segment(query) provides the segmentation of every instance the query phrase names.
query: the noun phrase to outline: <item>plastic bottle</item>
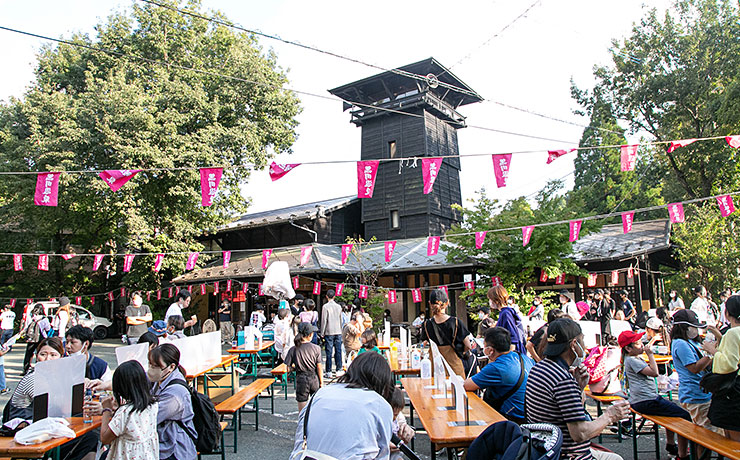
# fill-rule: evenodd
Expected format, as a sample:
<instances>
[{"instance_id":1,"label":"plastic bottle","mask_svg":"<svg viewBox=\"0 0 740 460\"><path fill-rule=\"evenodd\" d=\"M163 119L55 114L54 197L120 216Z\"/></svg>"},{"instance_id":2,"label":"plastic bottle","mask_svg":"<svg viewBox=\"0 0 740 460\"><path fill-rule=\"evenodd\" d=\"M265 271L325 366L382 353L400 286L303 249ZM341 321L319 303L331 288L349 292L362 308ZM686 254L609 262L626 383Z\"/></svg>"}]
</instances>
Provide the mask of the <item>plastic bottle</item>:
<instances>
[{"instance_id":1,"label":"plastic bottle","mask_svg":"<svg viewBox=\"0 0 740 460\"><path fill-rule=\"evenodd\" d=\"M437 390L441 391L446 390L446 374L444 365L441 359L435 360L435 366L434 373L436 381L435 383L437 388Z\"/></svg>"},{"instance_id":2,"label":"plastic bottle","mask_svg":"<svg viewBox=\"0 0 740 460\"><path fill-rule=\"evenodd\" d=\"M422 360L421 358L421 354L418 349L413 349L411 355L411 368L414 369L420 369Z\"/></svg>"},{"instance_id":3,"label":"plastic bottle","mask_svg":"<svg viewBox=\"0 0 740 460\"><path fill-rule=\"evenodd\" d=\"M420 362L420 377L423 379L430 379L432 376L432 364L427 354L425 354L423 358Z\"/></svg>"},{"instance_id":4,"label":"plastic bottle","mask_svg":"<svg viewBox=\"0 0 740 460\"><path fill-rule=\"evenodd\" d=\"M91 389L86 389L85 392L84 397L84 401L88 402L93 400L93 393ZM86 411L84 411L83 414L83 422L86 423L92 423L92 415L90 414Z\"/></svg>"}]
</instances>

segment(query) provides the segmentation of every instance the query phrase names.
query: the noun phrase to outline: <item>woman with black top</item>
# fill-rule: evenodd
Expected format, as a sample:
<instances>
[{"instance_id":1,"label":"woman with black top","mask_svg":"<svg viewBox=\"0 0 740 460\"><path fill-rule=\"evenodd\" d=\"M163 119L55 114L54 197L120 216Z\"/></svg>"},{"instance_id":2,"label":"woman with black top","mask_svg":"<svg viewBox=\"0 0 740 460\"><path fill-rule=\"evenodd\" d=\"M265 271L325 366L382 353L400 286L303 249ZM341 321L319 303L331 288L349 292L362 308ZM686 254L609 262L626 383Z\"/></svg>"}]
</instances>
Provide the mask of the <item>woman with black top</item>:
<instances>
[{"instance_id":1,"label":"woman with black top","mask_svg":"<svg viewBox=\"0 0 740 460\"><path fill-rule=\"evenodd\" d=\"M463 360L470 356L469 352L471 348L470 333L458 318L446 314L446 310L449 305L448 295L442 290L433 290L430 296L430 317L423 324L421 330L421 341L432 340L438 347L442 355L456 374L466 379L467 375Z\"/></svg>"}]
</instances>

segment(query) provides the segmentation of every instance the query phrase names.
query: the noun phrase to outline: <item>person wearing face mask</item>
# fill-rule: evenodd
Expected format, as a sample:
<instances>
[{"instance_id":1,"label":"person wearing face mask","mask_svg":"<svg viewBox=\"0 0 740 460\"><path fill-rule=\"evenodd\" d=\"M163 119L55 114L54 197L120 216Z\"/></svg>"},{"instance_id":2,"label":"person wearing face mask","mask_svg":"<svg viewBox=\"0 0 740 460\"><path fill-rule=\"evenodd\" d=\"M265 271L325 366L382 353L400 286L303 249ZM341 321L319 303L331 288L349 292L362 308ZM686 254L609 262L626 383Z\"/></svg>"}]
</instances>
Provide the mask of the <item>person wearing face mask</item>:
<instances>
[{"instance_id":1,"label":"person wearing face mask","mask_svg":"<svg viewBox=\"0 0 740 460\"><path fill-rule=\"evenodd\" d=\"M181 289L178 294L175 302L171 304L166 313L164 321L167 322L170 316L180 316L184 317L182 310L188 308L191 302L191 295L189 291L185 289ZM191 318L184 323L183 328L186 328L192 326L198 322L197 316L192 314Z\"/></svg>"},{"instance_id":2,"label":"person wearing face mask","mask_svg":"<svg viewBox=\"0 0 740 460\"><path fill-rule=\"evenodd\" d=\"M544 316L544 306L542 303L542 299L539 295L534 297L532 305L529 310L527 315L528 319L533 320L542 320Z\"/></svg>"},{"instance_id":3,"label":"person wearing face mask","mask_svg":"<svg viewBox=\"0 0 740 460\"><path fill-rule=\"evenodd\" d=\"M511 351L511 335L508 330L500 327L493 327L485 331L483 353L488 357L489 362L480 372L464 381L465 391L485 390L483 399L506 418L517 423L524 423L524 404L527 375L535 363L532 359L519 353Z\"/></svg>"},{"instance_id":4,"label":"person wearing face mask","mask_svg":"<svg viewBox=\"0 0 740 460\"><path fill-rule=\"evenodd\" d=\"M692 303L690 309L695 312L699 322L712 326L714 326L715 320L713 315L711 314L710 305L707 299L707 291L705 287L700 285L693 289L696 297Z\"/></svg>"},{"instance_id":5,"label":"person wearing face mask","mask_svg":"<svg viewBox=\"0 0 740 460\"><path fill-rule=\"evenodd\" d=\"M152 349L148 355L149 364L147 376L152 385L152 393L158 402L157 425L157 430L159 438L159 459L164 460L193 460L197 458L195 445L189 433L197 437L193 421L194 416L189 389L184 385L186 372L179 364L180 352L174 345L166 343Z\"/></svg>"},{"instance_id":6,"label":"person wearing face mask","mask_svg":"<svg viewBox=\"0 0 740 460\"><path fill-rule=\"evenodd\" d=\"M461 320L453 316L447 315L446 311L450 301L444 290L436 289L430 293L429 304L430 317L424 322L421 332L421 342L433 341L437 346L440 353L445 359L455 374L464 378L471 368L470 352L472 345L470 334Z\"/></svg>"},{"instance_id":7,"label":"person wearing face mask","mask_svg":"<svg viewBox=\"0 0 740 460\"><path fill-rule=\"evenodd\" d=\"M573 295L566 289L562 289L559 293L559 300L561 307L560 307L566 315L575 321L579 321L582 316L579 311L577 306L573 300Z\"/></svg>"},{"instance_id":8,"label":"person wearing face mask","mask_svg":"<svg viewBox=\"0 0 740 460\"><path fill-rule=\"evenodd\" d=\"M668 307L669 311L673 312L680 309L686 309L683 301L678 295L677 290L671 290L669 293L669 298Z\"/></svg>"},{"instance_id":9,"label":"person wearing face mask","mask_svg":"<svg viewBox=\"0 0 740 460\"><path fill-rule=\"evenodd\" d=\"M129 345L138 343L139 337L147 331L147 323L152 322L152 314L148 305L143 304L143 299L140 292L135 292L131 297L131 304L125 308L125 313L127 328L127 339Z\"/></svg>"},{"instance_id":10,"label":"person wearing face mask","mask_svg":"<svg viewBox=\"0 0 740 460\"><path fill-rule=\"evenodd\" d=\"M476 338L483 338L487 330L495 325L496 322L490 317L490 308L485 306L480 306L478 309L478 316L477 318L479 322L477 330Z\"/></svg>"},{"instance_id":11,"label":"person wearing face mask","mask_svg":"<svg viewBox=\"0 0 740 460\"><path fill-rule=\"evenodd\" d=\"M712 363L712 358L703 354L701 350L701 340L699 336L699 330L707 327L706 323L700 322L695 311L683 309L677 311L673 316L673 326L671 332L671 352L673 357L674 367L679 377L678 393L680 406L689 412L694 423L717 432L722 433L721 429L715 427L709 422L708 414L711 398L711 394L703 392L700 386L701 379L708 371ZM711 329L717 340L721 340L721 335L715 328Z\"/></svg>"},{"instance_id":12,"label":"person wearing face mask","mask_svg":"<svg viewBox=\"0 0 740 460\"><path fill-rule=\"evenodd\" d=\"M109 382L112 378L112 373L107 363L100 358L95 356L90 353L94 338L94 334L91 329L80 325L76 325L67 330L65 348L68 356L82 355L86 355L86 367L85 378L89 380L99 380L103 382Z\"/></svg>"},{"instance_id":13,"label":"person wearing face mask","mask_svg":"<svg viewBox=\"0 0 740 460\"><path fill-rule=\"evenodd\" d=\"M557 426L561 429L563 436L561 459L596 460L621 460L620 456L614 453L597 451L590 448L590 440L597 436L609 425L629 416L629 404L625 401L618 401L605 409L601 416L592 420L583 406L583 391L589 380L589 374L582 362L586 355L582 332L578 323L569 318L561 318L549 323L547 333L547 345L544 352L545 357L532 368L528 376L525 394L525 409L527 423L549 423Z\"/></svg>"},{"instance_id":14,"label":"person wearing face mask","mask_svg":"<svg viewBox=\"0 0 740 460\"><path fill-rule=\"evenodd\" d=\"M345 358L349 359L350 355L358 352L362 345L360 338L361 335L364 330L364 317L359 309L352 310L352 312L350 321L342 328L342 338L346 354Z\"/></svg>"},{"instance_id":15,"label":"person wearing face mask","mask_svg":"<svg viewBox=\"0 0 740 460\"><path fill-rule=\"evenodd\" d=\"M526 354L526 335L520 315L509 303L509 295L505 288L500 284L489 289L487 293L490 307L495 310L499 310L499 316L496 325L508 330L511 335L511 342L514 350L522 354Z\"/></svg>"}]
</instances>

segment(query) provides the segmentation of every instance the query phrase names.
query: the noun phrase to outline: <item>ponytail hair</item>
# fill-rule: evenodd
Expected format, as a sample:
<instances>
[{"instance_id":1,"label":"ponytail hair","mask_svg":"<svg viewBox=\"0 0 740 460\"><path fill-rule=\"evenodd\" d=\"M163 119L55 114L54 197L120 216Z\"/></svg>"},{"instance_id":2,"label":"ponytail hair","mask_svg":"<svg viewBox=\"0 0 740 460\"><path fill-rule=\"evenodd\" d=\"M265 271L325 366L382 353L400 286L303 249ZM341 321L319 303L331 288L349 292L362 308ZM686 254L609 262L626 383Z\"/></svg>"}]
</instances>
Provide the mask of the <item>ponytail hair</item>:
<instances>
[{"instance_id":1,"label":"ponytail hair","mask_svg":"<svg viewBox=\"0 0 740 460\"><path fill-rule=\"evenodd\" d=\"M299 333L298 332L295 336L294 340L294 344L296 348L299 348L303 342L302 343L303 335Z\"/></svg>"},{"instance_id":2,"label":"ponytail hair","mask_svg":"<svg viewBox=\"0 0 740 460\"><path fill-rule=\"evenodd\" d=\"M153 348L149 353L148 356L149 361L158 364L163 363L166 367L174 363L178 369L185 377L187 374L186 370L180 365L180 352L178 348L172 344L166 343Z\"/></svg>"}]
</instances>

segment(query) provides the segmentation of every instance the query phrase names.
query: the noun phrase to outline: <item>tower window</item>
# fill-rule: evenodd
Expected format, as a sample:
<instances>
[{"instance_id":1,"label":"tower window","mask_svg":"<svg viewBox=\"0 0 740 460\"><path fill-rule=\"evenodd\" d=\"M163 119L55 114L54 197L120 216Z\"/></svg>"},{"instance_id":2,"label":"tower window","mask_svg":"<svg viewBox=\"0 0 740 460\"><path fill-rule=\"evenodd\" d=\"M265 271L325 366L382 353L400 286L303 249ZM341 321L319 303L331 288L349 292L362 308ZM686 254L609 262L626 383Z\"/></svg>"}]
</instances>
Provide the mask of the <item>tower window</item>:
<instances>
[{"instance_id":1,"label":"tower window","mask_svg":"<svg viewBox=\"0 0 740 460\"><path fill-rule=\"evenodd\" d=\"M396 156L397 151L396 148L396 142L395 140L388 142L389 150L389 157L391 158L395 158Z\"/></svg>"},{"instance_id":2,"label":"tower window","mask_svg":"<svg viewBox=\"0 0 740 460\"><path fill-rule=\"evenodd\" d=\"M400 227L400 221L399 214L398 210L392 210L390 213L390 225L391 229L399 229Z\"/></svg>"}]
</instances>

